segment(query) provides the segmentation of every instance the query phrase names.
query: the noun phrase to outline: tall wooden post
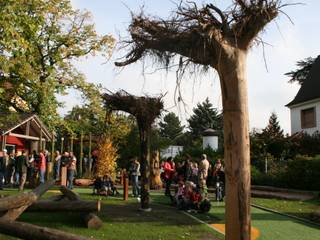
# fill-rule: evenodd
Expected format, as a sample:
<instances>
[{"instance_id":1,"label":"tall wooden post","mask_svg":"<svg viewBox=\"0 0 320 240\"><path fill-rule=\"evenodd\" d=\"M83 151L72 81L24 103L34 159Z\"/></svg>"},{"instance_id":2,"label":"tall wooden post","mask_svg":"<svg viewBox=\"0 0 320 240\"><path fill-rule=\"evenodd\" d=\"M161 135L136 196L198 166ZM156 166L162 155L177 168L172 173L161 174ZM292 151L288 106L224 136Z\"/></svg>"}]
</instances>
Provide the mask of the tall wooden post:
<instances>
[{"instance_id":1,"label":"tall wooden post","mask_svg":"<svg viewBox=\"0 0 320 240\"><path fill-rule=\"evenodd\" d=\"M52 131L51 146L51 170L53 165L54 165L54 161L55 157L54 154L55 156L55 142L54 131ZM52 177L52 173L49 177Z\"/></svg>"},{"instance_id":2,"label":"tall wooden post","mask_svg":"<svg viewBox=\"0 0 320 240\"><path fill-rule=\"evenodd\" d=\"M92 148L92 135L90 131L89 136L89 146L88 161L88 172L91 173L92 158L91 154Z\"/></svg>"},{"instance_id":3,"label":"tall wooden post","mask_svg":"<svg viewBox=\"0 0 320 240\"><path fill-rule=\"evenodd\" d=\"M43 137L42 133L42 129L40 126L40 140L39 141L38 152L42 151L43 150L42 146L43 148L42 143L42 137Z\"/></svg>"},{"instance_id":4,"label":"tall wooden post","mask_svg":"<svg viewBox=\"0 0 320 240\"><path fill-rule=\"evenodd\" d=\"M79 176L82 176L82 171L83 155L83 131L81 131L80 142L80 154L79 165L79 169L78 167L79 171Z\"/></svg>"},{"instance_id":5,"label":"tall wooden post","mask_svg":"<svg viewBox=\"0 0 320 240\"><path fill-rule=\"evenodd\" d=\"M61 137L61 155L63 152L64 148L63 144L64 146L64 137Z\"/></svg>"},{"instance_id":6,"label":"tall wooden post","mask_svg":"<svg viewBox=\"0 0 320 240\"><path fill-rule=\"evenodd\" d=\"M2 149L3 151L6 147L6 137L4 134L2 137Z\"/></svg>"},{"instance_id":7,"label":"tall wooden post","mask_svg":"<svg viewBox=\"0 0 320 240\"><path fill-rule=\"evenodd\" d=\"M73 152L74 138L72 133L70 141L70 151Z\"/></svg>"}]
</instances>

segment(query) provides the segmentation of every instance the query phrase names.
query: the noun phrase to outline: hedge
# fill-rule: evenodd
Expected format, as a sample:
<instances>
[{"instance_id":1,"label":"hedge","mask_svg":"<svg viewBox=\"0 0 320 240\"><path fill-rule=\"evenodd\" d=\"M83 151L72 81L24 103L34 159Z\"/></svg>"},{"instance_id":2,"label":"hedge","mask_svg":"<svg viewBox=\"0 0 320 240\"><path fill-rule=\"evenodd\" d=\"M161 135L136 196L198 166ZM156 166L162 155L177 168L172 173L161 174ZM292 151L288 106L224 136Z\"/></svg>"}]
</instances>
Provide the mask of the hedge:
<instances>
[{"instance_id":1,"label":"hedge","mask_svg":"<svg viewBox=\"0 0 320 240\"><path fill-rule=\"evenodd\" d=\"M253 165L251 169L252 184L257 185L266 185L270 186L290 188L304 190L313 190L320 191L320 157L312 158L308 157L299 156L294 159L289 161L282 165L278 164L271 169L267 174L261 172Z\"/></svg>"}]
</instances>

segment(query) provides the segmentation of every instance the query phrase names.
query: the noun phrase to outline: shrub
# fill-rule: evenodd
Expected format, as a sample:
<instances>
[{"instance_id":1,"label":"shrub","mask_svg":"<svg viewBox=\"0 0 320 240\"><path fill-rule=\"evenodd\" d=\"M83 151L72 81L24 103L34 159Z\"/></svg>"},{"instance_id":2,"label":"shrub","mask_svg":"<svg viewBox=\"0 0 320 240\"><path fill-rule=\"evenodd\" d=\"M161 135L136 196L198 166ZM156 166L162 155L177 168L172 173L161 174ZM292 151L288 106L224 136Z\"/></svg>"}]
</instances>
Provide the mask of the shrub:
<instances>
[{"instance_id":1,"label":"shrub","mask_svg":"<svg viewBox=\"0 0 320 240\"><path fill-rule=\"evenodd\" d=\"M289 187L300 189L313 190L319 190L320 188L320 157L314 157L314 158L302 156L298 156L297 158L288 162L287 179L287 180Z\"/></svg>"},{"instance_id":2,"label":"shrub","mask_svg":"<svg viewBox=\"0 0 320 240\"><path fill-rule=\"evenodd\" d=\"M266 174L260 171L257 167L253 166L251 168L251 172L252 184L257 185L263 185L279 187L298 189L305 190L320 190L320 157L314 157L316 158L301 156L299 156L294 159L287 162L286 161L278 162L271 162L269 172Z\"/></svg>"}]
</instances>

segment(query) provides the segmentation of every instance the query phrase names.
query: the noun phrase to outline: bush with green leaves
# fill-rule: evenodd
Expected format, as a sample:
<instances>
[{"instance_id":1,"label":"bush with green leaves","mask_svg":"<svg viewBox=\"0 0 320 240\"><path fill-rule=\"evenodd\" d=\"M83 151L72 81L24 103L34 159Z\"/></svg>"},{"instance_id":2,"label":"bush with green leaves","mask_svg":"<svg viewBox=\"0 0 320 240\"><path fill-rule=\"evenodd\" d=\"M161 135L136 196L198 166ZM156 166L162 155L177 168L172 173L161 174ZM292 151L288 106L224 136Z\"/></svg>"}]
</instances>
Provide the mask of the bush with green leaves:
<instances>
[{"instance_id":1,"label":"bush with green leaves","mask_svg":"<svg viewBox=\"0 0 320 240\"><path fill-rule=\"evenodd\" d=\"M263 172L253 165L251 168L251 176L253 185L263 185L289 188L305 190L320 190L320 156L312 157L301 156L297 156L295 159L287 161L277 162L272 162L269 170L267 174Z\"/></svg>"}]
</instances>

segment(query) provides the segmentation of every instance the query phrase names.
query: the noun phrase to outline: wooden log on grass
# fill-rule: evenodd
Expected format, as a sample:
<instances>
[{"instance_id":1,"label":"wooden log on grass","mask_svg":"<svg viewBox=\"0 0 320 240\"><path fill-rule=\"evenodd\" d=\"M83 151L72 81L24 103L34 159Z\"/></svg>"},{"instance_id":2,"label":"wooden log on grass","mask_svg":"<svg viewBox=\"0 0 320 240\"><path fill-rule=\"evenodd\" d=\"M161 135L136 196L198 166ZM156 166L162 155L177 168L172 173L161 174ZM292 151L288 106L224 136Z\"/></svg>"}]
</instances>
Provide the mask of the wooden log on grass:
<instances>
[{"instance_id":1,"label":"wooden log on grass","mask_svg":"<svg viewBox=\"0 0 320 240\"><path fill-rule=\"evenodd\" d=\"M87 228L92 229L100 229L103 225L103 223L101 219L96 215L92 213L90 213L86 215L84 219L85 223L87 227Z\"/></svg>"},{"instance_id":2,"label":"wooden log on grass","mask_svg":"<svg viewBox=\"0 0 320 240\"><path fill-rule=\"evenodd\" d=\"M11 220L15 220L31 205L52 186L54 185L55 181L53 180L40 185L32 191L27 193L22 193L15 196L12 196L0 199L0 211L7 211L0 219L6 221Z\"/></svg>"},{"instance_id":3,"label":"wooden log on grass","mask_svg":"<svg viewBox=\"0 0 320 240\"><path fill-rule=\"evenodd\" d=\"M9 221L1 219L0 220L0 233L28 240L62 240L60 239L67 240L88 240L89 238L69 233L54 229L45 227L42 227L27 223L15 221Z\"/></svg>"},{"instance_id":4,"label":"wooden log on grass","mask_svg":"<svg viewBox=\"0 0 320 240\"><path fill-rule=\"evenodd\" d=\"M75 179L75 185L78 186L86 186L84 187L92 186L94 184L94 180L92 179Z\"/></svg>"},{"instance_id":5,"label":"wooden log on grass","mask_svg":"<svg viewBox=\"0 0 320 240\"><path fill-rule=\"evenodd\" d=\"M27 210L28 211L53 212L57 211L68 212L99 212L101 208L101 203L98 199L98 201L82 201L84 200L76 201L72 201L66 200L56 201L42 200L36 202L30 206Z\"/></svg>"},{"instance_id":6,"label":"wooden log on grass","mask_svg":"<svg viewBox=\"0 0 320 240\"><path fill-rule=\"evenodd\" d=\"M63 194L64 195L70 200L73 201L77 201L81 200L79 195L71 190L64 186L62 186L61 185L60 190Z\"/></svg>"},{"instance_id":7,"label":"wooden log on grass","mask_svg":"<svg viewBox=\"0 0 320 240\"><path fill-rule=\"evenodd\" d=\"M32 191L31 192L21 193L17 195L10 196L2 198L0 198L0 211L5 211L7 210L16 208L30 204L30 205L34 202L52 186L53 186L54 182L55 181L50 181L40 185Z\"/></svg>"}]
</instances>

